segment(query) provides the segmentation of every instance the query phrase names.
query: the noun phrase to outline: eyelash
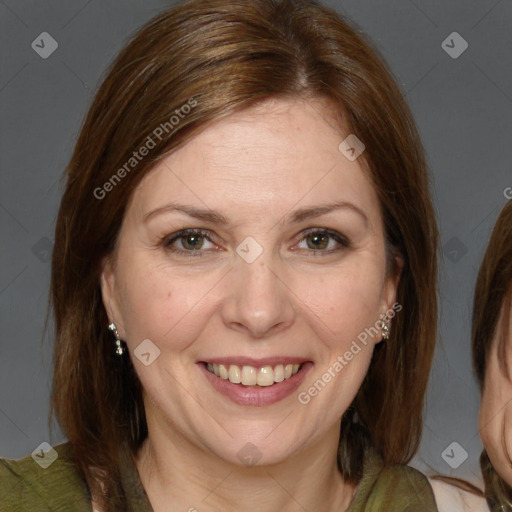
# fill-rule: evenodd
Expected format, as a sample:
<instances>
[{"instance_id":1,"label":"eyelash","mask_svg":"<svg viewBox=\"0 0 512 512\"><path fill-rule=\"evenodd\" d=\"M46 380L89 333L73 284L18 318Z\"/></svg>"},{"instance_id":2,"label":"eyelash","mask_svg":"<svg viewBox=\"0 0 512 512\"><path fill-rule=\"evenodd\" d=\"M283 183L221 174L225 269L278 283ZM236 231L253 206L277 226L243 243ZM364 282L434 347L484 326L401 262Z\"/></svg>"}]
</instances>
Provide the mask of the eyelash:
<instances>
[{"instance_id":1,"label":"eyelash","mask_svg":"<svg viewBox=\"0 0 512 512\"><path fill-rule=\"evenodd\" d=\"M184 229L173 234L161 240L161 244L170 252L180 255L184 255L192 257L202 257L205 251L199 250L184 250L171 247L171 244L176 241L187 236L194 235L202 236L210 242L215 244L208 235L209 231L200 229ZM351 247L349 240L341 234L333 230L322 228L313 228L303 232L303 236L299 241L299 243L310 235L322 234L327 235L334 239L341 247L328 250L317 250L311 249L310 252L315 256L329 255L347 248Z\"/></svg>"}]
</instances>

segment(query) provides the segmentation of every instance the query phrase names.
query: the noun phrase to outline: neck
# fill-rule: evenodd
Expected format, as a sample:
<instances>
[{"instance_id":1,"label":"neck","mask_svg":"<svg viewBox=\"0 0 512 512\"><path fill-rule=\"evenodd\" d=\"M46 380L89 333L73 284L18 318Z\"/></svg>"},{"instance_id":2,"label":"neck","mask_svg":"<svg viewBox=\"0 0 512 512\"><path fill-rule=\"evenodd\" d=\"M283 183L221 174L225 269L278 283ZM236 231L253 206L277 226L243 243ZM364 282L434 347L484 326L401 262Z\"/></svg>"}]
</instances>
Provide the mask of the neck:
<instances>
[{"instance_id":1,"label":"neck","mask_svg":"<svg viewBox=\"0 0 512 512\"><path fill-rule=\"evenodd\" d=\"M355 493L355 485L344 481L337 468L336 455L339 436L339 424L335 424L327 437L278 464L248 467L227 462L206 449L200 448L176 431L165 433L148 425L149 435L136 456L135 461L143 485L155 512L185 511L194 512L204 512L222 510L235 510L239 512L252 512L257 509L269 512L297 512L307 510L322 512L341 512L347 510Z\"/></svg>"}]
</instances>

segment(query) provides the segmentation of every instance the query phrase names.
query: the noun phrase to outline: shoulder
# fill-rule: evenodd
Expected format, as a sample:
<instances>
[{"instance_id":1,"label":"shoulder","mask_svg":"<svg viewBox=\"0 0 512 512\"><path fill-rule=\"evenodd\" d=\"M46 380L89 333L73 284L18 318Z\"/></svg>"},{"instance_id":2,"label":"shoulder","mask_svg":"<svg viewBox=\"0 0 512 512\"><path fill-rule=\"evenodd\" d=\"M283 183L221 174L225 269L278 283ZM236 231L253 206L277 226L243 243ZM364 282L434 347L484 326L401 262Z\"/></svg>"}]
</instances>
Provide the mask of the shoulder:
<instances>
[{"instance_id":1,"label":"shoulder","mask_svg":"<svg viewBox=\"0 0 512 512\"><path fill-rule=\"evenodd\" d=\"M427 477L415 468L405 465L396 464L382 469L376 481L375 486L375 494L379 497L379 501L383 503L390 503L389 510L405 512L437 512L433 490Z\"/></svg>"},{"instance_id":2,"label":"shoulder","mask_svg":"<svg viewBox=\"0 0 512 512\"><path fill-rule=\"evenodd\" d=\"M406 465L397 464L389 466L383 466L380 456L367 454L363 474L349 512L438 512L432 488L426 476L416 469Z\"/></svg>"},{"instance_id":3,"label":"shoulder","mask_svg":"<svg viewBox=\"0 0 512 512\"><path fill-rule=\"evenodd\" d=\"M72 460L72 451L69 443L63 443L53 447L52 455L41 452L41 460L36 460L37 454L27 456L18 460L0 458L0 495L3 499L0 503L0 512L49 511L71 509L77 511L83 511L92 512L91 504L87 487L81 478Z\"/></svg>"},{"instance_id":4,"label":"shoulder","mask_svg":"<svg viewBox=\"0 0 512 512\"><path fill-rule=\"evenodd\" d=\"M462 489L445 481L434 479L429 479L431 485L433 489L439 511L440 512L490 512L487 503L483 496L478 496L468 491Z\"/></svg>"}]
</instances>

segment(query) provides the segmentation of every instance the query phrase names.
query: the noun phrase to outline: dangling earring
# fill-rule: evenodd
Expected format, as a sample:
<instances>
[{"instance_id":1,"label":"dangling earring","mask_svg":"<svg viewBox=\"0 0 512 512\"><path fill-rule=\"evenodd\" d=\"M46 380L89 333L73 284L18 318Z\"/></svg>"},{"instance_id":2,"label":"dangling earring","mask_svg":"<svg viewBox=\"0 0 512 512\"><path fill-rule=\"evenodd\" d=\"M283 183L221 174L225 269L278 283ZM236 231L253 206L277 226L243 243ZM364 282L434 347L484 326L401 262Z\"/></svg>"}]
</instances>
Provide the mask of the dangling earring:
<instances>
[{"instance_id":1,"label":"dangling earring","mask_svg":"<svg viewBox=\"0 0 512 512\"><path fill-rule=\"evenodd\" d=\"M389 319L387 315L384 315L383 319L382 317L382 329L383 331L382 336L382 340L385 341L389 340L390 335L390 331L388 325L388 323Z\"/></svg>"},{"instance_id":2,"label":"dangling earring","mask_svg":"<svg viewBox=\"0 0 512 512\"><path fill-rule=\"evenodd\" d=\"M108 327L114 334L116 338L116 350L115 352L118 356L122 356L124 352L124 348L122 346L122 342L116 327L114 323L112 322Z\"/></svg>"}]
</instances>

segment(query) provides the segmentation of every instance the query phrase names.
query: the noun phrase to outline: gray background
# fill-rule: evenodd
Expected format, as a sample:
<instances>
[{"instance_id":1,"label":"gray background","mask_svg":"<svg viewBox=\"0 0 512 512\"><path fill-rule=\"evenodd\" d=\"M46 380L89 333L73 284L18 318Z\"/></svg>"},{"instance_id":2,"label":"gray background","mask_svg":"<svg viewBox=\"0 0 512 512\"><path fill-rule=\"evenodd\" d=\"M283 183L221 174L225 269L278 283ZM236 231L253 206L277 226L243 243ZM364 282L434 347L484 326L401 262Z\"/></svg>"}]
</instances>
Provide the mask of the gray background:
<instances>
[{"instance_id":1,"label":"gray background","mask_svg":"<svg viewBox=\"0 0 512 512\"><path fill-rule=\"evenodd\" d=\"M440 273L441 307L439 342L427 399L422 447L411 464L427 472L439 472L479 481L478 457L482 448L477 430L478 391L470 366L470 327L472 292L477 270L493 224L506 199L503 191L512 185L512 0L397 0L387 1L332 0L327 3L352 19L371 39L390 64L414 112L425 145L432 171L434 194L442 236L444 258ZM43 342L42 335L47 299L53 231L61 192L59 179L69 159L80 124L106 68L131 34L170 3L156 0L49 1L0 0L1 42L0 93L1 116L0 141L0 234L2 242L0 268L0 457L17 458L30 454L43 440L55 444L65 439L60 435L49 438L47 423L51 370L51 333ZM58 43L58 49L45 60L30 46L42 32L48 32ZM457 58L450 57L441 44L452 32L458 32L470 46ZM458 41L447 39L454 52L461 48Z\"/></svg>"}]
</instances>

